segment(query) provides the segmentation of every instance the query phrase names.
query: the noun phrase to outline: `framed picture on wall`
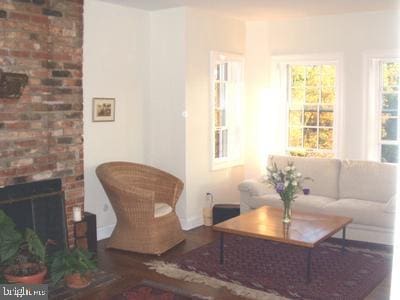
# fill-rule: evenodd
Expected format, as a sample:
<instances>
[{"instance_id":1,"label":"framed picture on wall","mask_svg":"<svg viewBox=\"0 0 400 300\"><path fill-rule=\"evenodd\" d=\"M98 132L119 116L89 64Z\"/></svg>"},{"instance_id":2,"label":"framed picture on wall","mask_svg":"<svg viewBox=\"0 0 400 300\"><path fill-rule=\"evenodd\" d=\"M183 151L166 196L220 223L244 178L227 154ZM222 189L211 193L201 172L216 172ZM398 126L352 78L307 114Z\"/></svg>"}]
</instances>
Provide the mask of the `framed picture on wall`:
<instances>
[{"instance_id":1,"label":"framed picture on wall","mask_svg":"<svg viewBox=\"0 0 400 300\"><path fill-rule=\"evenodd\" d=\"M115 121L115 98L93 98L93 122L110 122Z\"/></svg>"}]
</instances>

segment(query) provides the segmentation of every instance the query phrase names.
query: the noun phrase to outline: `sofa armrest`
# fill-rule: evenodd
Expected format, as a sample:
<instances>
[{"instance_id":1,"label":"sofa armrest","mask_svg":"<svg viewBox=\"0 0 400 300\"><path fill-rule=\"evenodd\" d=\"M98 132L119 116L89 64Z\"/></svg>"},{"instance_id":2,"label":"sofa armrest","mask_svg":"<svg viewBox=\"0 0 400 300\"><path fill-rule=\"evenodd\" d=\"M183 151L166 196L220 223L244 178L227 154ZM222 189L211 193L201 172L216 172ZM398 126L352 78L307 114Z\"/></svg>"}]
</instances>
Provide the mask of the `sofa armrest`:
<instances>
[{"instance_id":1,"label":"sofa armrest","mask_svg":"<svg viewBox=\"0 0 400 300\"><path fill-rule=\"evenodd\" d=\"M242 192L247 192L252 196L260 196L266 194L275 193L275 192L272 187L253 179L248 179L250 180L246 180L239 184L238 189Z\"/></svg>"}]
</instances>

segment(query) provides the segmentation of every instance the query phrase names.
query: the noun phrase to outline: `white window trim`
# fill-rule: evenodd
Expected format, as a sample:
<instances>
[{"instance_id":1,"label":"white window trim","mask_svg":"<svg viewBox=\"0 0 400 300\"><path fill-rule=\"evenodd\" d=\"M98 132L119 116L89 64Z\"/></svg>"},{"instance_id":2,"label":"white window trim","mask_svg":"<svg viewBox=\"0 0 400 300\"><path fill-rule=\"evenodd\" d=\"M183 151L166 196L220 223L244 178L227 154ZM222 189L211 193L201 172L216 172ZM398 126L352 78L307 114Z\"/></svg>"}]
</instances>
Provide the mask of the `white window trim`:
<instances>
[{"instance_id":1,"label":"white window trim","mask_svg":"<svg viewBox=\"0 0 400 300\"><path fill-rule=\"evenodd\" d=\"M365 160L381 161L381 151L380 147L381 135L381 102L379 89L380 85L380 69L379 65L381 61L400 60L400 49L398 50L372 51L367 51L363 53L364 77L364 102L365 110L363 122L365 130L364 139L363 156Z\"/></svg>"},{"instance_id":2,"label":"white window trim","mask_svg":"<svg viewBox=\"0 0 400 300\"><path fill-rule=\"evenodd\" d=\"M215 140L214 126L215 122L214 107L214 76L215 66L217 62L226 59L230 61L234 60L242 63L242 83L241 100L239 104L239 111L243 113L244 85L244 56L240 54L216 51L211 51L210 54L209 75L210 73L210 101L209 99L210 107L210 121L209 125L210 139L210 167L211 171L219 170L236 166L243 165L244 142L243 125L243 118L242 114L238 114L239 130L240 156L237 158L228 157L224 158L215 158L215 148L214 150L215 143L214 138Z\"/></svg>"},{"instance_id":3,"label":"white window trim","mask_svg":"<svg viewBox=\"0 0 400 300\"><path fill-rule=\"evenodd\" d=\"M343 53L328 53L326 54L287 55L282 55L272 56L271 63L272 67L271 69L272 73L271 76L274 87L278 89L276 94L279 95L277 100L281 102L282 106L282 113L284 108L285 121L281 133L284 137L284 144L280 146L281 154L286 154L286 150L288 149L288 132L287 128L288 120L288 113L289 109L288 105L287 76L287 65L294 64L324 64L328 63L336 65L336 101L334 105L334 119L333 130L334 134L333 139L333 152L335 158L342 158L343 152L343 143L344 123L343 125L344 116L343 93L344 87L343 83L345 82L343 68Z\"/></svg>"}]
</instances>

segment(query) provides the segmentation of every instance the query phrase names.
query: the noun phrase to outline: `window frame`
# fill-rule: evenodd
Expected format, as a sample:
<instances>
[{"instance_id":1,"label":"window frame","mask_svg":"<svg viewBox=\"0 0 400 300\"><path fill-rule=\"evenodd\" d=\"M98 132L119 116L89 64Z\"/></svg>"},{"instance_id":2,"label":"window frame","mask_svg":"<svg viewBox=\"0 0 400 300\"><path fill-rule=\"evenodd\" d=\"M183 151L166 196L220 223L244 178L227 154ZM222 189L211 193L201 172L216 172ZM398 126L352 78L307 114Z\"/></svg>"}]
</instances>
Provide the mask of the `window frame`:
<instances>
[{"instance_id":1,"label":"window frame","mask_svg":"<svg viewBox=\"0 0 400 300\"><path fill-rule=\"evenodd\" d=\"M382 119L382 93L381 89L383 86L381 80L383 79L382 68L382 64L386 62L400 62L400 52L396 50L388 51L370 52L364 53L364 63L366 71L365 73L366 77L366 98L365 96L367 111L365 117L364 123L366 130L366 136L364 149L364 155L366 159L381 162L382 157L381 148L381 144L394 145L399 145L399 151L400 149L400 138L396 141L392 142L382 143L381 129ZM398 91L399 97L398 99L400 103L400 91ZM400 125L398 122L398 129L400 129ZM375 120L375 122L370 122L370 120ZM368 132L373 132L373 134L368 134ZM400 105L398 109L400 110Z\"/></svg>"},{"instance_id":2,"label":"window frame","mask_svg":"<svg viewBox=\"0 0 400 300\"><path fill-rule=\"evenodd\" d=\"M289 109L290 105L289 92L290 85L289 68L292 65L324 65L328 64L336 66L336 77L335 86L336 100L333 106L334 114L333 127L333 158L340 158L343 152L341 146L342 148L341 138L343 130L344 108L343 103L342 88L344 80L343 71L343 55L340 53L335 53L331 54L298 55L272 56L272 75L274 84L278 91L279 99L282 103L282 108L285 112L284 115L285 120L282 133L284 137L284 145L282 145L281 150L282 154L289 155L290 148L288 143L289 133Z\"/></svg>"},{"instance_id":3,"label":"window frame","mask_svg":"<svg viewBox=\"0 0 400 300\"><path fill-rule=\"evenodd\" d=\"M209 99L210 106L210 167L211 171L242 165L243 165L243 119L242 115L243 113L242 106L243 108L244 85L244 56L240 54L216 51L210 51L210 101ZM217 64L224 62L239 62L241 65L241 74L240 74L238 102L235 106L237 114L235 117L235 122L236 126L232 126L232 124L226 124L225 126L229 133L229 129L236 131L238 136L237 139L237 145L234 146L239 148L239 155L236 157L232 157L229 152L229 138L227 144L227 156L223 157L215 158L215 113L215 72ZM227 113L231 110L226 108L225 113L226 122L231 119Z\"/></svg>"}]
</instances>

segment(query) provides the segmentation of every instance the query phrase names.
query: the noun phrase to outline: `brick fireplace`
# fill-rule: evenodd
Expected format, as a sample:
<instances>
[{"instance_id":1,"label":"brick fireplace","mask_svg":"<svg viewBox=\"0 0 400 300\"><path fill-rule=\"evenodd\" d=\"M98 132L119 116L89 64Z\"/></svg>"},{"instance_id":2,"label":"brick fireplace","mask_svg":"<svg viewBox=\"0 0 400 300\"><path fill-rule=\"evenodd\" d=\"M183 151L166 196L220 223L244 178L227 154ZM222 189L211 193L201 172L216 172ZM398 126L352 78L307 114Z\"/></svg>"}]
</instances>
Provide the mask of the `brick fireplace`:
<instances>
[{"instance_id":1,"label":"brick fireplace","mask_svg":"<svg viewBox=\"0 0 400 300\"><path fill-rule=\"evenodd\" d=\"M82 61L83 17L83 0L0 0L0 68L5 72L19 73L28 75L28 82L19 99L0 98L0 187L23 183L60 178L65 196L65 208L69 243L73 244L72 207L80 205L83 209L84 197L83 166L83 136Z\"/></svg>"}]
</instances>

